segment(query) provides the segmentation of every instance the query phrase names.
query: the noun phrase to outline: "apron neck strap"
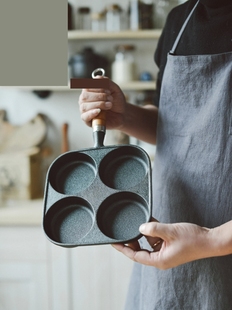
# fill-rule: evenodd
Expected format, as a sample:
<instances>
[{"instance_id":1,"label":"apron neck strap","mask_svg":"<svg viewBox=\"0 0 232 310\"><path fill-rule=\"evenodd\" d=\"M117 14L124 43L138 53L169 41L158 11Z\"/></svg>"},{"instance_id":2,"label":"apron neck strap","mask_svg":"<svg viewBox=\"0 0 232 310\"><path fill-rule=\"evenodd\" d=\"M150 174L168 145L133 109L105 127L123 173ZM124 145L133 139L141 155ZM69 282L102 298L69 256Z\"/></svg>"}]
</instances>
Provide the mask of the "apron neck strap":
<instances>
[{"instance_id":1,"label":"apron neck strap","mask_svg":"<svg viewBox=\"0 0 232 310\"><path fill-rule=\"evenodd\" d=\"M191 17L197 6L199 2L199 0L198 0L196 4L194 6L187 18L182 26L182 27L176 39L170 52L170 54L174 55L177 47L181 38L182 35Z\"/></svg>"}]
</instances>

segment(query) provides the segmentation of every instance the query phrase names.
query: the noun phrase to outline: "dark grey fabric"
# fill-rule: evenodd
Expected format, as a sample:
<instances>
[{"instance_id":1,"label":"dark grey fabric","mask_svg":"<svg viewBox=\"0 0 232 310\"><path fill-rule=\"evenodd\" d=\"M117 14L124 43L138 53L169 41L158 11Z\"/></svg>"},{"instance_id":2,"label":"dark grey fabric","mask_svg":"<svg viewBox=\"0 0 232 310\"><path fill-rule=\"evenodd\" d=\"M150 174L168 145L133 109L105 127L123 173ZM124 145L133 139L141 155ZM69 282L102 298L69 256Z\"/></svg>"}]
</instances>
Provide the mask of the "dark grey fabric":
<instances>
[{"instance_id":1,"label":"dark grey fabric","mask_svg":"<svg viewBox=\"0 0 232 310\"><path fill-rule=\"evenodd\" d=\"M232 0L210 0L204 1L200 0L199 4L189 22L188 26L185 30L176 50L176 55L206 55L223 53L232 51ZM154 102L155 106L159 106L160 92L163 74L167 59L167 54L171 49L176 38L183 24L191 10L194 6L197 0L189 0L180 5L175 7L170 13L167 18L166 24L163 30L155 52L155 62L159 69L156 85L156 98ZM216 7L208 6L209 2Z\"/></svg>"},{"instance_id":2,"label":"dark grey fabric","mask_svg":"<svg viewBox=\"0 0 232 310\"><path fill-rule=\"evenodd\" d=\"M222 54L208 55L178 56L168 55L167 65L164 72L159 113L157 149L153 172L153 214L159 221L167 223L182 222L189 222L211 228L224 223L232 219L232 52ZM151 267L135 264L127 299L125 310L225 310L232 309L232 255L200 260L164 271ZM143 239L143 246L147 247L146 243Z\"/></svg>"}]
</instances>

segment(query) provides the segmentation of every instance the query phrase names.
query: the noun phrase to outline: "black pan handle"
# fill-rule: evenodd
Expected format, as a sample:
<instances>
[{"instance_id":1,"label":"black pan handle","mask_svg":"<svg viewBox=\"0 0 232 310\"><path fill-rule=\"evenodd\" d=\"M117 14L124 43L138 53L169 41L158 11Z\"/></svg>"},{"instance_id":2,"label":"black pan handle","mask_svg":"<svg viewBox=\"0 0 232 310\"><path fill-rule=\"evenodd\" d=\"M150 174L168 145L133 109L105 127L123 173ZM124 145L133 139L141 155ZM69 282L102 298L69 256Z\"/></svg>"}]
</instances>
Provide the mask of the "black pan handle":
<instances>
[{"instance_id":1,"label":"black pan handle","mask_svg":"<svg viewBox=\"0 0 232 310\"><path fill-rule=\"evenodd\" d=\"M94 143L94 147L100 147L104 146L104 140L106 129L106 113L105 111L101 111L96 118L93 119L92 122L93 135Z\"/></svg>"}]
</instances>

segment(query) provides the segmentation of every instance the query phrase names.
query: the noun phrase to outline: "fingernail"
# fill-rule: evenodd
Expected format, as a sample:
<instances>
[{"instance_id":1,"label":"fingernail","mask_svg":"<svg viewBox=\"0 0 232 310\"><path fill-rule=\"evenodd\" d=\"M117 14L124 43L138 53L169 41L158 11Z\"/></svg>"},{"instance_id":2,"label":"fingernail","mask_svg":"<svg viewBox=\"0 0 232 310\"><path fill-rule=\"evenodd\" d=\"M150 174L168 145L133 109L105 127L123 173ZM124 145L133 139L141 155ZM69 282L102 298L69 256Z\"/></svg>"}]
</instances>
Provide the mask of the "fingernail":
<instances>
[{"instance_id":1,"label":"fingernail","mask_svg":"<svg viewBox=\"0 0 232 310\"><path fill-rule=\"evenodd\" d=\"M140 233L141 232L144 232L145 230L145 224L142 224L139 228Z\"/></svg>"},{"instance_id":2,"label":"fingernail","mask_svg":"<svg viewBox=\"0 0 232 310\"><path fill-rule=\"evenodd\" d=\"M107 101L106 103L105 101L105 107L107 108L111 108L112 107L112 103Z\"/></svg>"},{"instance_id":3,"label":"fingernail","mask_svg":"<svg viewBox=\"0 0 232 310\"><path fill-rule=\"evenodd\" d=\"M105 93L109 95L111 94L111 91L109 90L105 90Z\"/></svg>"}]
</instances>

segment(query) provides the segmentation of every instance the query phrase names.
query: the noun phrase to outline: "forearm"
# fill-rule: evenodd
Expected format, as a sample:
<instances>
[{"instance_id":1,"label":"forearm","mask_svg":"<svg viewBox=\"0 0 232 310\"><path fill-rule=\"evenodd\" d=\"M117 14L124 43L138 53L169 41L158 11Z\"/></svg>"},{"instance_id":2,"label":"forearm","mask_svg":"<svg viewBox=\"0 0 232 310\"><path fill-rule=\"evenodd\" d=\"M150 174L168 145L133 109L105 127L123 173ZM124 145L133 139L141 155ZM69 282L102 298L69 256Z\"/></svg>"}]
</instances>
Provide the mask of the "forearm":
<instances>
[{"instance_id":1,"label":"forearm","mask_svg":"<svg viewBox=\"0 0 232 310\"><path fill-rule=\"evenodd\" d=\"M141 107L128 103L126 111L124 115L123 125L121 129L123 132L138 139L146 142L152 144L156 144L156 132L158 116L158 108L152 105L148 105Z\"/></svg>"}]
</instances>

